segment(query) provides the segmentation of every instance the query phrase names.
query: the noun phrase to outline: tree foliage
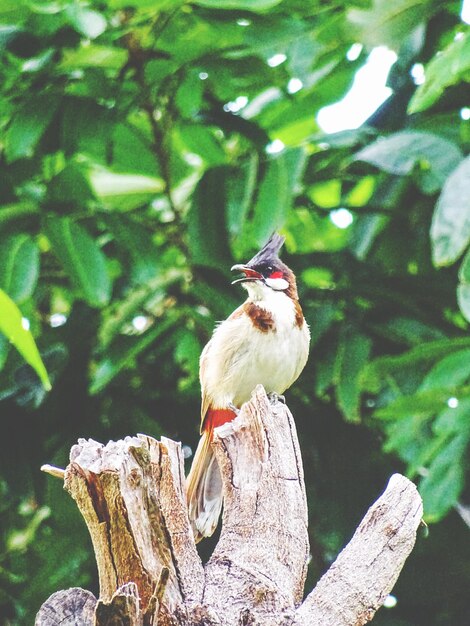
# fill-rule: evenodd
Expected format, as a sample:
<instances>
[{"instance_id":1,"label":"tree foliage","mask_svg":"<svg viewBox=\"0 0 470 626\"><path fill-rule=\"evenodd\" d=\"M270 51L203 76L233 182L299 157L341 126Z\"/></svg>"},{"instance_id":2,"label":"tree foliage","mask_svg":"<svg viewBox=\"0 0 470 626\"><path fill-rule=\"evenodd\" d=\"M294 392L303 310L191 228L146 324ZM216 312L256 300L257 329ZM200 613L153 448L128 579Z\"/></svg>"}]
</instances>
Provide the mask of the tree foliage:
<instances>
[{"instance_id":1,"label":"tree foliage","mask_svg":"<svg viewBox=\"0 0 470 626\"><path fill-rule=\"evenodd\" d=\"M425 519L462 534L463 524L452 511L464 505L468 459L470 395L470 155L469 109L470 33L460 18L460 2L359 0L326 4L317 0L152 0L58 1L0 0L0 151L2 182L0 189L0 345L2 428L3 545L0 558L0 605L15 623L29 623L41 600L57 588L90 583L89 546L77 515L57 485L43 482L36 471L42 462L66 463L67 451L78 436L114 438L137 431L167 434L193 446L198 434L198 357L217 320L224 318L243 298L228 282L232 262L247 259L276 228L286 236L286 260L297 272L304 311L312 332L311 358L302 379L290 393L307 461L313 468L307 477L313 505L311 532L314 549L313 576L323 569L355 526L356 518L391 466L403 467L416 480L425 503ZM388 45L398 56L387 81L394 92L362 128L327 135L315 121L320 109L343 98L373 46ZM456 623L464 602L447 609L448 587L442 587L419 605L424 624ZM413 624L413 580L409 579L400 624ZM463 556L434 530L436 555L454 549L456 563ZM347 208L353 221L346 229L336 226L335 214ZM415 64L424 64L425 81L417 87L410 73ZM358 57L349 61L347 53L355 42L364 45ZM415 569L428 583L425 560L417 557ZM468 568L456 586L463 591L470 578Z\"/></svg>"}]
</instances>

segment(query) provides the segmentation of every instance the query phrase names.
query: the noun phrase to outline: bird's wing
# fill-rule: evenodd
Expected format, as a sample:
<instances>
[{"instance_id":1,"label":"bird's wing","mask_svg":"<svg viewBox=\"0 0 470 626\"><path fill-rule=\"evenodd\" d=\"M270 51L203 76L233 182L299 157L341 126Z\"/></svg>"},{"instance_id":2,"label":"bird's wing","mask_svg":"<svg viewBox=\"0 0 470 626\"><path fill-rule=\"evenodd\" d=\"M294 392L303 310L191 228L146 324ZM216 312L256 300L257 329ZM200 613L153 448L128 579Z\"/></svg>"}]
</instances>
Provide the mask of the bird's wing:
<instances>
[{"instance_id":1,"label":"bird's wing","mask_svg":"<svg viewBox=\"0 0 470 626\"><path fill-rule=\"evenodd\" d=\"M230 324L231 330L229 334L230 339L228 342L225 329L230 327L225 323L237 320L236 324L243 325L244 309L244 304L242 304L223 322L219 323L214 332L213 336L203 349L200 359L200 371L199 369L201 388L201 429L212 399L207 392L208 366L209 360L214 358L219 362L218 356L223 352L225 357L223 365L221 362L221 371L228 375L230 368L230 364L234 359L239 351L239 344L245 342L245 333L239 332Z\"/></svg>"},{"instance_id":2,"label":"bird's wing","mask_svg":"<svg viewBox=\"0 0 470 626\"><path fill-rule=\"evenodd\" d=\"M201 354L200 361L200 370L201 392L201 433L202 431L202 426L207 412L210 406L210 398L206 392L206 388L204 383L205 377L205 372L207 365L208 354L210 351L211 339L206 345Z\"/></svg>"}]
</instances>

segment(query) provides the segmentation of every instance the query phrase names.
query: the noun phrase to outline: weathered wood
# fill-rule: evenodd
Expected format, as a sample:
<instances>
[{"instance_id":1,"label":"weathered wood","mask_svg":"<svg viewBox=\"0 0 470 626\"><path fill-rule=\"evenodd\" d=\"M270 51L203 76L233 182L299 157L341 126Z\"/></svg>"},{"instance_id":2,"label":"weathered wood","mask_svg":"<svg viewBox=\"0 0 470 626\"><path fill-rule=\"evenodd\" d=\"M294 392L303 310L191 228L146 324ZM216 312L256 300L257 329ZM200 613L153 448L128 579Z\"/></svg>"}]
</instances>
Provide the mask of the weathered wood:
<instances>
[{"instance_id":1,"label":"weathered wood","mask_svg":"<svg viewBox=\"0 0 470 626\"><path fill-rule=\"evenodd\" d=\"M97 600L91 592L80 588L71 588L71 589L59 591L51 595L41 607L35 619L35 626L90 626L94 621L94 616Z\"/></svg>"},{"instance_id":2,"label":"weathered wood","mask_svg":"<svg viewBox=\"0 0 470 626\"><path fill-rule=\"evenodd\" d=\"M143 435L103 445L91 440L81 440L72 448L70 462L65 472L65 487L76 501L89 528L97 559L100 582L100 598L93 610L97 615L88 625L105 626L116 623L143 626L358 626L369 621L390 591L414 543L422 512L421 500L413 484L401 475L393 476L385 492L368 512L351 541L305 601L301 604L308 558L307 509L302 464L293 416L283 403L270 403L262 387L258 387L233 422L216 429L213 444L222 473L225 501L221 536L212 556L204 569L197 553L187 514L181 446L163 437L161 442ZM38 617L46 611L53 596L42 607ZM35 626L54 625L42 619Z\"/></svg>"},{"instance_id":3,"label":"weathered wood","mask_svg":"<svg viewBox=\"0 0 470 626\"><path fill-rule=\"evenodd\" d=\"M295 626L361 626L369 622L392 589L405 562L415 543L417 529L423 514L422 502L414 484L403 476L396 474L391 477L385 492L370 508L360 524L351 540L300 607L296 613Z\"/></svg>"},{"instance_id":4,"label":"weathered wood","mask_svg":"<svg viewBox=\"0 0 470 626\"><path fill-rule=\"evenodd\" d=\"M65 488L76 501L89 529L97 561L100 585L100 601L110 602L116 589L129 582L133 582L137 585L141 608L144 618L148 611L153 611L154 596L159 594L163 571L168 572L163 604L165 612L172 613L186 610L186 604L198 601L202 597L203 581L203 569L194 544L187 514L184 489L184 476L182 456L179 444L166 440L159 442L143 435L116 442L110 442L105 446L91 440L80 440L71 450L70 462L65 475Z\"/></svg>"},{"instance_id":5,"label":"weathered wood","mask_svg":"<svg viewBox=\"0 0 470 626\"><path fill-rule=\"evenodd\" d=\"M230 626L248 621L248 608L250 613L249 619L266 626L279 622L279 616L292 612L301 599L305 580L309 550L307 526L307 506L300 452L293 418L286 406L280 403L270 404L261 385L255 391L250 402L244 406L236 420L217 429L214 444L216 455L224 477L225 503L222 532L216 548L206 568L205 602L223 617L223 625Z\"/></svg>"}]
</instances>

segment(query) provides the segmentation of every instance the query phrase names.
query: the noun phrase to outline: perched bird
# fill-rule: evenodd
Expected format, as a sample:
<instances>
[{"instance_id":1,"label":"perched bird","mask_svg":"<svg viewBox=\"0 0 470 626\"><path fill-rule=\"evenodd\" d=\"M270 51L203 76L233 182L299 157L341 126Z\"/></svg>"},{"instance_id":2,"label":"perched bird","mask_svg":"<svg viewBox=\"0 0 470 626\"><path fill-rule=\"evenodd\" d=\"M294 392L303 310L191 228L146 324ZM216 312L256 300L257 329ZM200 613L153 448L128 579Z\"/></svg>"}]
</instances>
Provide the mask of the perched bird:
<instances>
[{"instance_id":1,"label":"perched bird","mask_svg":"<svg viewBox=\"0 0 470 626\"><path fill-rule=\"evenodd\" d=\"M247 300L225 320L216 327L212 337L202 352L200 360L200 378L202 393L201 420L201 436L187 480L187 490L189 513L196 541L213 533L217 525L223 501L221 476L211 444L214 428L234 419L239 407L249 399L256 385L262 384L268 393L281 394L292 385L302 371L308 358L310 334L299 303L295 275L277 256L285 238L275 233L262 249L245 265L235 265L230 269L242 272L243 276L231 284L240 283L248 292Z\"/></svg>"}]
</instances>

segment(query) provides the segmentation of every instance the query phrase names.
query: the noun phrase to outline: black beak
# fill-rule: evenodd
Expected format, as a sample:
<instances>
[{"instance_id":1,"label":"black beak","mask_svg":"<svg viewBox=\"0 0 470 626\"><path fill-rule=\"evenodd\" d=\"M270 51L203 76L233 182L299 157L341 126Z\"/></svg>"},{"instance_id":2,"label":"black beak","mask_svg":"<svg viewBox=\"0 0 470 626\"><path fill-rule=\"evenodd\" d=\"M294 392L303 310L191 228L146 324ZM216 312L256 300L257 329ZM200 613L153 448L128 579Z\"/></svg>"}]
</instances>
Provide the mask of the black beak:
<instances>
[{"instance_id":1,"label":"black beak","mask_svg":"<svg viewBox=\"0 0 470 626\"><path fill-rule=\"evenodd\" d=\"M251 281L262 280L263 278L262 274L252 269L246 265L240 264L232 266L231 271L237 271L241 272L245 275L231 282L231 284L241 283L242 282Z\"/></svg>"}]
</instances>

